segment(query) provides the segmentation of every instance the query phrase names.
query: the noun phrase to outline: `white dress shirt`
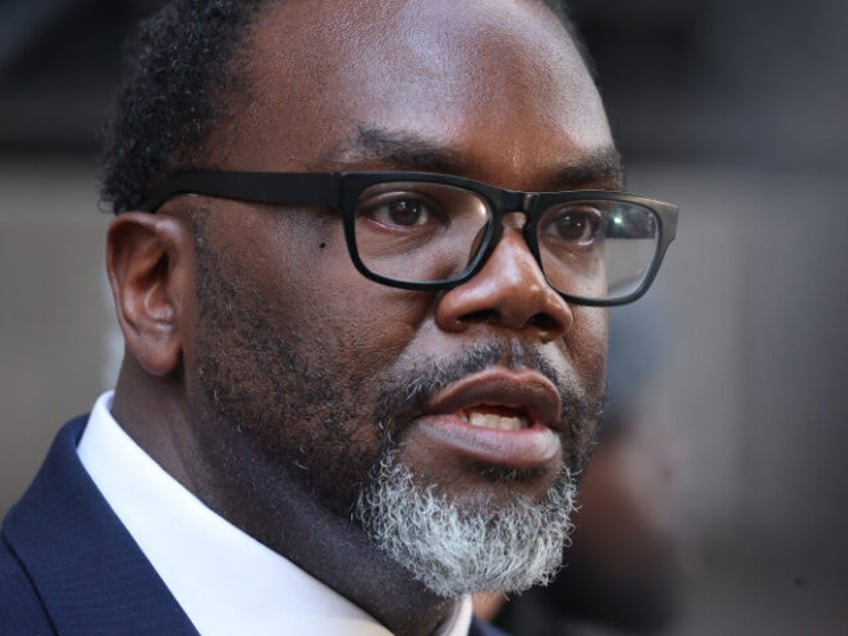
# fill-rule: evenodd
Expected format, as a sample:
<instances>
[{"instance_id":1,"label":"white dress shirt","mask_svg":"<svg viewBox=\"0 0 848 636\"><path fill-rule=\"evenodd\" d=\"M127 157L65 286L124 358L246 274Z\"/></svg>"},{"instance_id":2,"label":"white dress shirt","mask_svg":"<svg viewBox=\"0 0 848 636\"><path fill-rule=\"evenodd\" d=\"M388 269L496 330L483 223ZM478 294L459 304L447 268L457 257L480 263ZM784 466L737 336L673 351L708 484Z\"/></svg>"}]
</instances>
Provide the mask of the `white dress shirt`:
<instances>
[{"instance_id":1,"label":"white dress shirt","mask_svg":"<svg viewBox=\"0 0 848 636\"><path fill-rule=\"evenodd\" d=\"M167 473L128 436L111 415L112 391L98 397L77 449L81 462L107 501L199 632L204 636L247 634L254 636L290 635L329 636L390 636L390 632L369 614L283 557L248 535L211 510ZM451 619L438 631L438 636L466 636L471 622L471 600L467 597L457 604Z\"/></svg>"}]
</instances>

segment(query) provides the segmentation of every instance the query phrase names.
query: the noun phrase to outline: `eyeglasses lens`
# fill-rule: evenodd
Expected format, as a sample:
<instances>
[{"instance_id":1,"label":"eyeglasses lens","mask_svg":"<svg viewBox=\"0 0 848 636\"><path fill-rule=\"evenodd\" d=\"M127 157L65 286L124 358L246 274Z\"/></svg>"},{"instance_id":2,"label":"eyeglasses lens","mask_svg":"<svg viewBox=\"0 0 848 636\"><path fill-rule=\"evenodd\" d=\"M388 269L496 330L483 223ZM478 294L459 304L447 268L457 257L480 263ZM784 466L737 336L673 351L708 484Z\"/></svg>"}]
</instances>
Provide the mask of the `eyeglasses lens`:
<instances>
[{"instance_id":1,"label":"eyeglasses lens","mask_svg":"<svg viewBox=\"0 0 848 636\"><path fill-rule=\"evenodd\" d=\"M561 292L575 297L589 299L613 299L627 297L641 286L654 260L659 240L658 226L654 211L630 202L602 200L573 201L548 208L541 217L537 231L542 268L550 284Z\"/></svg>"},{"instance_id":2,"label":"eyeglasses lens","mask_svg":"<svg viewBox=\"0 0 848 636\"><path fill-rule=\"evenodd\" d=\"M425 182L389 182L366 188L360 196L356 213L355 234L359 257L370 271L386 278L419 282L431 282L450 279L464 273L482 245L480 239L491 222L492 214L487 202L475 192L444 184Z\"/></svg>"}]
</instances>

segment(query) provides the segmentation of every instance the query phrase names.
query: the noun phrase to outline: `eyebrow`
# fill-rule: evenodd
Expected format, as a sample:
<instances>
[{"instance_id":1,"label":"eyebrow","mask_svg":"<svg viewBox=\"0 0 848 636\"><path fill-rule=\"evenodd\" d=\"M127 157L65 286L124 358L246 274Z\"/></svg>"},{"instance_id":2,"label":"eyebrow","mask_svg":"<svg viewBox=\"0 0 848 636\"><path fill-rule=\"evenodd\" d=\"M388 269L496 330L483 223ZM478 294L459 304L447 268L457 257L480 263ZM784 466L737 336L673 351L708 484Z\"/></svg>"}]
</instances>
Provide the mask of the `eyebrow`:
<instances>
[{"instance_id":1,"label":"eyebrow","mask_svg":"<svg viewBox=\"0 0 848 636\"><path fill-rule=\"evenodd\" d=\"M461 161L459 155L450 149L428 141L422 137L411 133L390 131L360 126L351 146L341 153L326 158L328 162L342 168L356 166L358 170L363 166L373 165L377 167L391 166L396 169L415 171L440 172L455 174L461 173Z\"/></svg>"},{"instance_id":2,"label":"eyebrow","mask_svg":"<svg viewBox=\"0 0 848 636\"><path fill-rule=\"evenodd\" d=\"M584 157L580 161L561 168L555 178L553 183L565 185L572 188L593 186L602 188L609 187L623 189L624 185L624 173L621 156L615 147L610 146Z\"/></svg>"},{"instance_id":3,"label":"eyebrow","mask_svg":"<svg viewBox=\"0 0 848 636\"><path fill-rule=\"evenodd\" d=\"M345 151L326 156L320 161L324 166L331 165L334 171L390 168L401 170L431 172L458 175L468 174L468 162L452 149L431 142L417 135L404 132L396 132L360 126L353 142ZM591 187L621 189L624 181L621 155L612 145L587 154L559 168L549 180L551 190L583 189Z\"/></svg>"}]
</instances>

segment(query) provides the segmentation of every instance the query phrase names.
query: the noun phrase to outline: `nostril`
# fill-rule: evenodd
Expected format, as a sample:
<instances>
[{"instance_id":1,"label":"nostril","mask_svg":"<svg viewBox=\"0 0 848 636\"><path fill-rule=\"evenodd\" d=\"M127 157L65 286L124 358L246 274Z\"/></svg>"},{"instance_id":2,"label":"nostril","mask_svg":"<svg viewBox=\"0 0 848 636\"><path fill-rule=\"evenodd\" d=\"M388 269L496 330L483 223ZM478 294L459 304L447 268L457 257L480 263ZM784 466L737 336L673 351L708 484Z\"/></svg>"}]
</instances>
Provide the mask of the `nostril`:
<instances>
[{"instance_id":1,"label":"nostril","mask_svg":"<svg viewBox=\"0 0 848 636\"><path fill-rule=\"evenodd\" d=\"M468 313L462 316L461 321L468 324L504 324L504 317L499 311L492 309L487 309ZM543 332L553 332L561 329L560 324L551 315L541 312L532 316L522 324L529 325Z\"/></svg>"},{"instance_id":2,"label":"nostril","mask_svg":"<svg viewBox=\"0 0 848 636\"><path fill-rule=\"evenodd\" d=\"M561 328L560 327L559 323L547 313L537 313L528 320L528 324L529 324L543 331L555 331Z\"/></svg>"},{"instance_id":3,"label":"nostril","mask_svg":"<svg viewBox=\"0 0 848 636\"><path fill-rule=\"evenodd\" d=\"M480 323L495 324L501 321L501 317L498 311L491 309L486 309L468 313L461 317L462 322L475 323Z\"/></svg>"}]
</instances>

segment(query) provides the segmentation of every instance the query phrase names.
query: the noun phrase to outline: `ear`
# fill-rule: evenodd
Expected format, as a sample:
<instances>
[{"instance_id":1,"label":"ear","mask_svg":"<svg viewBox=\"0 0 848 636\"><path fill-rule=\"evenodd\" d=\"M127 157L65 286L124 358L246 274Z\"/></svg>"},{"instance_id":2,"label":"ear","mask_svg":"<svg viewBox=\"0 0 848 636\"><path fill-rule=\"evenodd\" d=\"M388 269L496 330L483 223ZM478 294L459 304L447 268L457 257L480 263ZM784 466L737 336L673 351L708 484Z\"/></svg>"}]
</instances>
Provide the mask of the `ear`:
<instances>
[{"instance_id":1,"label":"ear","mask_svg":"<svg viewBox=\"0 0 848 636\"><path fill-rule=\"evenodd\" d=\"M167 375L177 368L181 360L184 334L181 325L186 324L186 313L190 308L188 304L193 296L193 249L192 234L186 222L167 214L153 214L145 212L127 212L119 215L110 226L107 245L107 271L113 294L118 319L128 349L146 372L159 376Z\"/></svg>"}]
</instances>

